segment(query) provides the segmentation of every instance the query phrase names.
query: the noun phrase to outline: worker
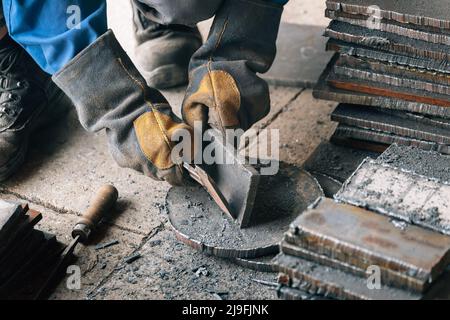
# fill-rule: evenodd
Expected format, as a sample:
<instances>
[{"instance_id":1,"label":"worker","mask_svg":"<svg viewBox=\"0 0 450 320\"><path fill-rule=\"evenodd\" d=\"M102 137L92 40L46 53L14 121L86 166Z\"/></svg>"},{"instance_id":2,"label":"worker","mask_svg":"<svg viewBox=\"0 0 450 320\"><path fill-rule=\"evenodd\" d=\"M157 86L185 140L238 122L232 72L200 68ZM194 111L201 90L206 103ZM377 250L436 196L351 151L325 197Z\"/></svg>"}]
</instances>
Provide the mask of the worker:
<instances>
[{"instance_id":1,"label":"worker","mask_svg":"<svg viewBox=\"0 0 450 320\"><path fill-rule=\"evenodd\" d=\"M164 180L175 185L183 183L184 175L181 165L172 160L171 151L175 143L172 138L179 130L191 131L196 121L219 130L241 128L245 130L268 113L270 106L268 86L257 74L266 72L273 62L276 52L276 40L283 6L288 0L133 0L135 32L137 41L137 60L145 77L140 73L106 25L106 0L1 0L8 36L3 26L3 36L0 42L1 102L0 113L0 179L9 175L20 165L31 133L46 115L41 111L49 107L54 90L48 76L74 103L81 125L92 133L106 128L111 154L120 166L134 169L158 180ZM175 116L163 95L153 87L168 87L184 82L189 67L189 81L182 107L183 122ZM214 16L214 21L205 43L201 45L196 23ZM36 70L34 61L44 72Z\"/></svg>"}]
</instances>

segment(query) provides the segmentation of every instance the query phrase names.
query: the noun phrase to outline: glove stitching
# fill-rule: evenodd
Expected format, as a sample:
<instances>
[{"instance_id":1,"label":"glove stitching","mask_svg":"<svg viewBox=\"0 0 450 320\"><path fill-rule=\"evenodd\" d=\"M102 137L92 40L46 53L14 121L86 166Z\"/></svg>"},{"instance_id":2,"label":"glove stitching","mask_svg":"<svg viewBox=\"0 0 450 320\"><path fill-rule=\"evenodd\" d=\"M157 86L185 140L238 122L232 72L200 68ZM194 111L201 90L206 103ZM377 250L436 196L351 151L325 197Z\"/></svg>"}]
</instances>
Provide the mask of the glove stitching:
<instances>
[{"instance_id":1,"label":"glove stitching","mask_svg":"<svg viewBox=\"0 0 450 320\"><path fill-rule=\"evenodd\" d=\"M145 88L145 86L137 79L131 75L124 65L121 58L117 59L117 60L123 69L132 80L140 87L143 94L143 99L150 108L155 119L161 132L162 132L164 140L166 144L170 151L172 151L172 148L166 132L164 129L161 119L158 117L155 111L159 111L155 107L152 102L146 99ZM146 154L147 158L149 157Z\"/></svg>"},{"instance_id":2,"label":"glove stitching","mask_svg":"<svg viewBox=\"0 0 450 320\"><path fill-rule=\"evenodd\" d=\"M225 134L225 129L223 126L223 121L222 117L220 113L217 109L218 103L217 99L216 90L213 79L212 74L212 70L211 66L213 61L213 56L215 52L218 48L222 40L227 28L229 20L228 19L228 15L223 25L217 41L216 42L214 50L210 53L209 60L207 64L207 68L210 82L212 89L214 104L214 109L216 109L216 113L219 119L220 123L220 128L223 134L224 132Z\"/></svg>"}]
</instances>

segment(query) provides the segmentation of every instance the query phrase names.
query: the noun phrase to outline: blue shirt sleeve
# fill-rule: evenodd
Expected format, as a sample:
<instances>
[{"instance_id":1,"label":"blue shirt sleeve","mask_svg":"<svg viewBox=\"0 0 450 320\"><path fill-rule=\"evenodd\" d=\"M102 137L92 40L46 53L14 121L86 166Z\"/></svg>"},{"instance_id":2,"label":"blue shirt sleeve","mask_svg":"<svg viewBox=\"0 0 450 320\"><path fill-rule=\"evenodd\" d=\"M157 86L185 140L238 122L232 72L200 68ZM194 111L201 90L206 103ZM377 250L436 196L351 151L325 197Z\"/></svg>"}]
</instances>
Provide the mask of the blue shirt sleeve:
<instances>
[{"instance_id":1,"label":"blue shirt sleeve","mask_svg":"<svg viewBox=\"0 0 450 320\"><path fill-rule=\"evenodd\" d=\"M106 4L105 0L18 0L2 0L6 23L10 36L24 48L44 70L50 74L54 74L81 51L88 46L107 30Z\"/></svg>"}]
</instances>

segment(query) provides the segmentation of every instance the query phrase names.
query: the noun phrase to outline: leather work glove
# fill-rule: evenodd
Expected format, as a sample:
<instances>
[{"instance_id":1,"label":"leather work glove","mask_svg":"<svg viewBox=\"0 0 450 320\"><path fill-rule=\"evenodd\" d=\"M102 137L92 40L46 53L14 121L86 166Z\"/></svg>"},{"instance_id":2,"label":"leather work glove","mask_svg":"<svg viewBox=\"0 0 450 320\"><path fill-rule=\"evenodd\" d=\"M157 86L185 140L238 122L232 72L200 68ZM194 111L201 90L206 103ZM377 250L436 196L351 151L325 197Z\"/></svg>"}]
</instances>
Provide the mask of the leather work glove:
<instances>
[{"instance_id":1,"label":"leather work glove","mask_svg":"<svg viewBox=\"0 0 450 320\"><path fill-rule=\"evenodd\" d=\"M270 97L267 83L256 74L268 72L276 55L276 43L283 7L266 1L256 0L225 0L217 13L206 43L195 53L190 62L190 81L183 104L182 113L184 121L193 127L195 121L201 121L204 129L209 126L219 130L224 133L226 129L240 128L246 130L259 120L266 116L270 109Z\"/></svg>"},{"instance_id":2,"label":"leather work glove","mask_svg":"<svg viewBox=\"0 0 450 320\"><path fill-rule=\"evenodd\" d=\"M144 80L116 39L112 31L108 31L80 53L53 77L54 82L71 98L76 108L79 119L84 128L94 132L105 129L108 137L110 150L113 157L120 166L134 169L158 180L164 180L174 185L182 184L185 176L181 163L175 163L171 154L173 149L177 142L173 141L174 136L182 131L189 134L193 140L193 130L174 115L168 103L161 93L147 86Z\"/></svg>"}]
</instances>

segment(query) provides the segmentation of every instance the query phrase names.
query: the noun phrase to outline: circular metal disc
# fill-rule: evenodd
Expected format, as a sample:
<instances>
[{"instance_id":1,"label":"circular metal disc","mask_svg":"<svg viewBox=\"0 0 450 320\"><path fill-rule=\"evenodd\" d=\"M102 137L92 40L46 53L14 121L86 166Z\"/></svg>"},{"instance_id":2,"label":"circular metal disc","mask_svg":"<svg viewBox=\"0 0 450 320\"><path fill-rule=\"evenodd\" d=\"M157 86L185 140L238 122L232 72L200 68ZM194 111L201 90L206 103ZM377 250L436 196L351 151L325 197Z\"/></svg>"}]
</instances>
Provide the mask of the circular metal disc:
<instances>
[{"instance_id":1,"label":"circular metal disc","mask_svg":"<svg viewBox=\"0 0 450 320\"><path fill-rule=\"evenodd\" d=\"M169 190L166 199L166 206L169 216L169 220L179 240L200 251L213 255L226 258L256 258L279 252L279 244L292 221L320 196L324 196L322 190L315 178L305 171L297 167L284 164L280 164L280 172L274 176L261 176L260 182L256 197L251 225L245 229L241 229L232 218L223 213L204 189L199 186L174 187Z\"/></svg>"},{"instance_id":2,"label":"circular metal disc","mask_svg":"<svg viewBox=\"0 0 450 320\"><path fill-rule=\"evenodd\" d=\"M240 266L253 270L263 272L277 272L276 268L272 261L275 256L275 254L274 254L263 257L255 258L252 259L236 258L232 260L234 263Z\"/></svg>"}]
</instances>

